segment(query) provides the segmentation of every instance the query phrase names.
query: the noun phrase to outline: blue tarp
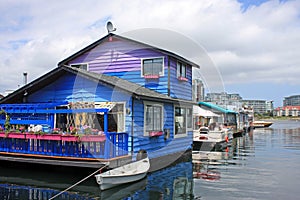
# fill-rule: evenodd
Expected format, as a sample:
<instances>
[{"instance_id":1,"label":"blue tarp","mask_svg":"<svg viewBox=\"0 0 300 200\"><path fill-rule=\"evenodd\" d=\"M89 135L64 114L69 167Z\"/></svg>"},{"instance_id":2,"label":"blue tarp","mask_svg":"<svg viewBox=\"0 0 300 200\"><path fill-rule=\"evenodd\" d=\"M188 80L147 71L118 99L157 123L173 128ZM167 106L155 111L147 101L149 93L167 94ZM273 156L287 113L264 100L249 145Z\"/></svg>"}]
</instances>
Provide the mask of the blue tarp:
<instances>
[{"instance_id":1,"label":"blue tarp","mask_svg":"<svg viewBox=\"0 0 300 200\"><path fill-rule=\"evenodd\" d=\"M231 114L237 114L237 112L227 109L221 107L211 103L205 102L198 102L198 104L200 107L204 106L209 108L212 109L219 111L226 114L230 113Z\"/></svg>"}]
</instances>

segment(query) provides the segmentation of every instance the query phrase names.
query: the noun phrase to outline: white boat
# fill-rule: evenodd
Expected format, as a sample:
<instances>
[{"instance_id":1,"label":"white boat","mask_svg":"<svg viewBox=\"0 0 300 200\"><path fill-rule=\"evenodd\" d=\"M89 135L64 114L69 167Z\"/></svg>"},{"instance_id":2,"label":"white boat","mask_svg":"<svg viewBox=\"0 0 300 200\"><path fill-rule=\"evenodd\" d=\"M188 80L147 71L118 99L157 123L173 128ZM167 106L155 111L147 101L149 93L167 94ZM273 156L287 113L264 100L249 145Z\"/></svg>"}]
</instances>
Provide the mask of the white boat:
<instances>
[{"instance_id":1,"label":"white boat","mask_svg":"<svg viewBox=\"0 0 300 200\"><path fill-rule=\"evenodd\" d=\"M253 127L256 128L262 128L271 126L273 123L274 122L260 121L253 121L252 124L253 122Z\"/></svg>"},{"instance_id":2,"label":"white boat","mask_svg":"<svg viewBox=\"0 0 300 200\"><path fill-rule=\"evenodd\" d=\"M108 171L100 174L95 175L97 183L99 184L101 190L104 190L115 187L122 184L133 182L143 179L147 174L150 168L150 164L149 159L147 156L146 158L130 163L114 169Z\"/></svg>"},{"instance_id":3,"label":"white boat","mask_svg":"<svg viewBox=\"0 0 300 200\"><path fill-rule=\"evenodd\" d=\"M216 130L210 130L206 127L201 127L198 132L198 130L194 131L193 146L193 151L207 151L220 150L226 148L230 143L233 137L232 131L228 129Z\"/></svg>"}]
</instances>

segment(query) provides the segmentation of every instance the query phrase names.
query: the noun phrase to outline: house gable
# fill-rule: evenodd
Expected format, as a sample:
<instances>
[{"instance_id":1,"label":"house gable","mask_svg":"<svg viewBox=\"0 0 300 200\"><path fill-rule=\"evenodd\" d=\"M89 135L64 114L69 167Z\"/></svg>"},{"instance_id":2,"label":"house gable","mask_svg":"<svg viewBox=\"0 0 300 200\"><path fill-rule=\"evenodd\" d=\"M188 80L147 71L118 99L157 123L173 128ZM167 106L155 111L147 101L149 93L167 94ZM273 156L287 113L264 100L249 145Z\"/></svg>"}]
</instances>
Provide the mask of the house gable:
<instances>
[{"instance_id":1,"label":"house gable","mask_svg":"<svg viewBox=\"0 0 300 200\"><path fill-rule=\"evenodd\" d=\"M173 53L142 43L126 38L112 34L110 34L85 48L59 63L59 66L69 65L67 66L77 65L82 63L87 65L88 71L105 74L111 76L115 76L124 79L155 91L169 96L175 98L188 100L192 100L192 66L200 67L199 66ZM154 75L146 76L143 72L143 61L146 59L158 59L159 57L163 60L161 73ZM177 62L183 63L186 67L184 77L178 77Z\"/></svg>"}]
</instances>

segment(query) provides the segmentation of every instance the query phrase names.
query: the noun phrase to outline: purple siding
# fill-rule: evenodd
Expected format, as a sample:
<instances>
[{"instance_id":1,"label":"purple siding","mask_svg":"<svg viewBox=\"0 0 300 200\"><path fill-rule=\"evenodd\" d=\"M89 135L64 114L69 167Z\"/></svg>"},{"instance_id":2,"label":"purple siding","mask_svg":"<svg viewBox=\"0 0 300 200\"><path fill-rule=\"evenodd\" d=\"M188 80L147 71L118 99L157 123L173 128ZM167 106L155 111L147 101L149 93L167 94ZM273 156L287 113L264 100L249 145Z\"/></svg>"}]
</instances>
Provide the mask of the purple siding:
<instances>
[{"instance_id":1,"label":"purple siding","mask_svg":"<svg viewBox=\"0 0 300 200\"><path fill-rule=\"evenodd\" d=\"M89 71L113 76L117 76L124 79L138 84L142 86L156 91L160 93L168 95L168 56L163 54L160 52L141 44L116 38L113 38L113 42L108 39L91 50L72 60L68 64L88 63L89 67ZM172 97L187 100L192 100L192 69L190 66L187 70L188 81L181 81L177 79L176 70L176 60L171 60L170 65L170 93ZM155 58L158 57L164 57L164 75L156 79L145 79L141 74L141 67L142 59L149 58Z\"/></svg>"}]
</instances>

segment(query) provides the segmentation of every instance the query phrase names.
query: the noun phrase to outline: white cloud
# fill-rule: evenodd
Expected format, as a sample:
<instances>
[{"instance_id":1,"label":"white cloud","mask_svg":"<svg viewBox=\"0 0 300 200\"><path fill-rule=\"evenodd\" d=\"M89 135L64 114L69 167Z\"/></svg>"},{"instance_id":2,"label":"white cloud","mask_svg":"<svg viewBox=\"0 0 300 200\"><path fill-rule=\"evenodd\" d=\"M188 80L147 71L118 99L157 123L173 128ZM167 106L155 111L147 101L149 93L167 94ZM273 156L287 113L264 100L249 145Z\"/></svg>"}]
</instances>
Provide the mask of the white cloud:
<instances>
[{"instance_id":1,"label":"white cloud","mask_svg":"<svg viewBox=\"0 0 300 200\"><path fill-rule=\"evenodd\" d=\"M300 48L299 44L300 38L300 1L289 1L282 3L276 0L266 2L258 6L251 6L244 12L241 8L241 4L236 1L228 0L214 0L164 1L159 4L155 1L99 1L95 0L83 1L78 0L68 1L34 1L28 0L20 1L2 0L0 8L1 15L0 24L0 69L5 78L0 80L0 93L7 89L15 89L22 81L22 71L28 71L30 81L54 68L59 61L77 51L106 34L105 24L107 20L112 20L119 34L137 29L148 28L156 28L172 30L186 36L196 42L200 47L204 47L212 61L208 63L198 63L203 67L216 64L220 71L225 84L237 84L244 81L282 83L287 81L292 84L300 84L299 74L300 54Z\"/></svg>"}]
</instances>

